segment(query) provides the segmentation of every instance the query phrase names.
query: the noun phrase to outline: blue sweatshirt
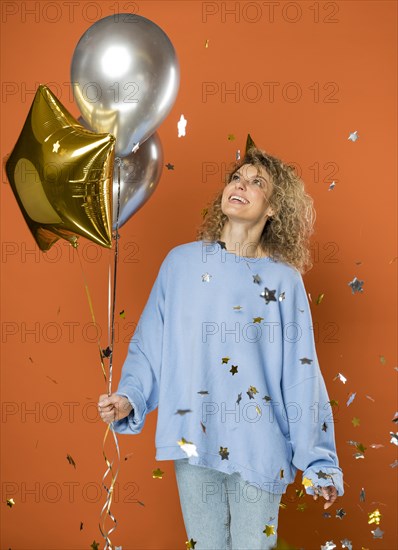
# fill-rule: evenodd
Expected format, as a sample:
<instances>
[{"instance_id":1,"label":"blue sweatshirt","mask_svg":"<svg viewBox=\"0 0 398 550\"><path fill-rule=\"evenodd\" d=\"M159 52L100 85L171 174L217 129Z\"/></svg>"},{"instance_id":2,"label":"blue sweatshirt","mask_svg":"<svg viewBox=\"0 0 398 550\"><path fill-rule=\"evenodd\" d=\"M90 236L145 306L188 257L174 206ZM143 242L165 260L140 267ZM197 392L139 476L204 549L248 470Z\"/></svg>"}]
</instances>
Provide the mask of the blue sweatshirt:
<instances>
[{"instance_id":1,"label":"blue sweatshirt","mask_svg":"<svg viewBox=\"0 0 398 550\"><path fill-rule=\"evenodd\" d=\"M134 408L129 416L112 424L117 433L136 434L141 432L148 412L158 409L155 443L157 460L174 460L189 457L189 463L212 468L227 473L239 472L243 479L269 492L283 494L294 480L298 469L302 471L305 491L314 495L314 486L335 485L339 496L344 494L342 473L336 451L332 408L318 362L313 334L310 307L300 272L286 263L268 258L248 258L229 252L218 242L195 241L174 247L164 259L130 344L116 394L126 396Z\"/></svg>"}]
</instances>

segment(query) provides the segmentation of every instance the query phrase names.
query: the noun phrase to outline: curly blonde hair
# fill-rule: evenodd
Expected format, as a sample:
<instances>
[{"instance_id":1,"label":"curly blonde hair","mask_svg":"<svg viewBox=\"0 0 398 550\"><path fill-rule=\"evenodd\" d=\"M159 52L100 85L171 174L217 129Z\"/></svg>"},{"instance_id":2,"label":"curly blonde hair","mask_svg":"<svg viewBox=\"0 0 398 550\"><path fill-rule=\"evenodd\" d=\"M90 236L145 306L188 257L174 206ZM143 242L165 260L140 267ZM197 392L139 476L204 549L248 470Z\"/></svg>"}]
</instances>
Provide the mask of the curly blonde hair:
<instances>
[{"instance_id":1,"label":"curly blonde hair","mask_svg":"<svg viewBox=\"0 0 398 550\"><path fill-rule=\"evenodd\" d=\"M273 216L267 219L259 241L260 249L273 259L287 263L296 268L302 274L313 267L309 246L309 238L312 233L316 215L312 197L305 192L304 183L298 176L294 167L256 147L251 147L240 161L234 164L227 177L226 185L230 182L235 172L246 163L259 167L264 167L272 179L273 190L268 203L274 210ZM204 218L197 230L197 240L201 240L214 242L219 240L223 227L228 218L221 210L221 200L224 189L222 188L217 193L210 204L204 210Z\"/></svg>"}]
</instances>

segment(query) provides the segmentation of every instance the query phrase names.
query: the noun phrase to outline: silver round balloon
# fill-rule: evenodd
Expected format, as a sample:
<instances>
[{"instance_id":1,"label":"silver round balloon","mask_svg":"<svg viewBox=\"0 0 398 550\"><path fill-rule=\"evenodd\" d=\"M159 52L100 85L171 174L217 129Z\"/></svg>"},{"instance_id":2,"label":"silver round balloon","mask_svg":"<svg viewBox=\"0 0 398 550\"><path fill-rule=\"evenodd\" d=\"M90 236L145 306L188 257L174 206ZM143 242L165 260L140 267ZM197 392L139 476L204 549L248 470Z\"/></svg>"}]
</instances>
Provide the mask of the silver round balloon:
<instances>
[{"instance_id":1,"label":"silver round balloon","mask_svg":"<svg viewBox=\"0 0 398 550\"><path fill-rule=\"evenodd\" d=\"M178 90L180 79L179 65L175 50L167 35L158 25L146 18L135 14L121 13L103 18L93 24L81 37L73 53L71 69L71 81L75 100L85 120L92 129L100 133L112 133L116 138L115 154L120 157L129 155L137 143L141 144L152 134L165 118L173 106Z\"/></svg>"},{"instance_id":2,"label":"silver round balloon","mask_svg":"<svg viewBox=\"0 0 398 550\"><path fill-rule=\"evenodd\" d=\"M157 133L155 131L139 148L136 152L124 157L119 157L120 167L120 180L119 227L126 223L133 214L150 198L158 184L162 172L163 164L163 152L161 142ZM113 181L113 230L116 226L118 201L118 160L115 158Z\"/></svg>"}]
</instances>

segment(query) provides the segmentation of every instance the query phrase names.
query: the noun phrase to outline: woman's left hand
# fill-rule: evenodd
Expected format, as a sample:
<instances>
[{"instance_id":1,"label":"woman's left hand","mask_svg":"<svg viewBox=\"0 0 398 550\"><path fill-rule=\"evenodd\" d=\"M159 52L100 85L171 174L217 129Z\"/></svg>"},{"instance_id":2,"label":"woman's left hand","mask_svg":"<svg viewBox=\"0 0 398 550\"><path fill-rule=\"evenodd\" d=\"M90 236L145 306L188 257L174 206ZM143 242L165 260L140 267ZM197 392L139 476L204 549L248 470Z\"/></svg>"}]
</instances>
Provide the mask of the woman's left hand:
<instances>
[{"instance_id":1,"label":"woman's left hand","mask_svg":"<svg viewBox=\"0 0 398 550\"><path fill-rule=\"evenodd\" d=\"M332 486L323 487L321 488L322 494L327 501L329 501L324 504L324 509L326 509L330 507L334 502L337 498L337 492L336 487L332 485ZM313 495L314 500L317 500L318 496L316 493L315 495Z\"/></svg>"}]
</instances>

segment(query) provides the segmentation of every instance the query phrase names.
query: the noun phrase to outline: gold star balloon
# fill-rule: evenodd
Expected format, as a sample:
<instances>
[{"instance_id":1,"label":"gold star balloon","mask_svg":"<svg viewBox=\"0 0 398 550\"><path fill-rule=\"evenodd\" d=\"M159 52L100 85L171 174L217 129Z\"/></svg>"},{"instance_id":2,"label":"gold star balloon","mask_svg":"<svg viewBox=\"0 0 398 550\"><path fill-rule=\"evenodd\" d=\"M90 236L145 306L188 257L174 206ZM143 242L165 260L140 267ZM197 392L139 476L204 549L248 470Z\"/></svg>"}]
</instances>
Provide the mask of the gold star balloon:
<instances>
[{"instance_id":1,"label":"gold star balloon","mask_svg":"<svg viewBox=\"0 0 398 550\"><path fill-rule=\"evenodd\" d=\"M37 90L27 118L18 140L6 163L6 173L12 189L23 215L40 249L46 251L60 238L64 238L76 246L78 235L82 236L102 246L112 248L112 184L115 138L110 134L97 134L86 129L71 115L45 85L40 85Z\"/></svg>"}]
</instances>

